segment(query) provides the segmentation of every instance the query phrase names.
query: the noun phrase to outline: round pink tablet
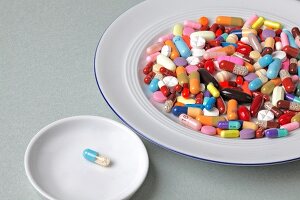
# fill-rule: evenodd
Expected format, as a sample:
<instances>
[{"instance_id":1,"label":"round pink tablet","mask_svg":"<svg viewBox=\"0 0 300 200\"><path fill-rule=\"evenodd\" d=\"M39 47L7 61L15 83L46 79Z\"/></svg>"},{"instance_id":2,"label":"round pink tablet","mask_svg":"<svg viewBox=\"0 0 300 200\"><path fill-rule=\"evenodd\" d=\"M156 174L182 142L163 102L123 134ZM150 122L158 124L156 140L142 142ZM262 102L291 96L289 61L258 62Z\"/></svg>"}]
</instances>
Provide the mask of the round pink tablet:
<instances>
[{"instance_id":1,"label":"round pink tablet","mask_svg":"<svg viewBox=\"0 0 300 200\"><path fill-rule=\"evenodd\" d=\"M198 70L198 67L194 65L189 65L185 68L187 73L189 74L193 72Z\"/></svg>"},{"instance_id":2,"label":"round pink tablet","mask_svg":"<svg viewBox=\"0 0 300 200\"><path fill-rule=\"evenodd\" d=\"M164 103L167 99L167 97L163 95L164 94L160 91L157 91L153 93L152 96L153 100L159 103Z\"/></svg>"},{"instance_id":3,"label":"round pink tablet","mask_svg":"<svg viewBox=\"0 0 300 200\"><path fill-rule=\"evenodd\" d=\"M212 126L202 126L201 131L203 134L210 135L216 135L216 128Z\"/></svg>"}]
</instances>

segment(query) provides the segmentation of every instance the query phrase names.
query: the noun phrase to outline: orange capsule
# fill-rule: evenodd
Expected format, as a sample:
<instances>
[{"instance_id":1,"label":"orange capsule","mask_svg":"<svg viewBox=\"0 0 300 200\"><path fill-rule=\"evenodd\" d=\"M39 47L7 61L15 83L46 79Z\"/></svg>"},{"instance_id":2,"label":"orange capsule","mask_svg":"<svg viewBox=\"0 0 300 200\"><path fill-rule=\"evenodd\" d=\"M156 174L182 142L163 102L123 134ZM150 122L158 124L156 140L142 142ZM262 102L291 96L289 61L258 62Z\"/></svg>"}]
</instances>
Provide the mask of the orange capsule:
<instances>
[{"instance_id":1,"label":"orange capsule","mask_svg":"<svg viewBox=\"0 0 300 200\"><path fill-rule=\"evenodd\" d=\"M200 17L198 21L200 25L201 24L203 26L208 26L209 22L209 19L207 17L203 16L201 17Z\"/></svg>"},{"instance_id":2,"label":"orange capsule","mask_svg":"<svg viewBox=\"0 0 300 200\"><path fill-rule=\"evenodd\" d=\"M220 121L224 121L226 120L225 117L221 116L210 116L198 115L196 118L196 120L200 122L203 125L205 125L217 127L218 122Z\"/></svg>"},{"instance_id":3,"label":"orange capsule","mask_svg":"<svg viewBox=\"0 0 300 200\"><path fill-rule=\"evenodd\" d=\"M227 110L227 116L228 120L237 120L238 118L237 111L238 107L238 103L235 99L231 99L228 101Z\"/></svg>"},{"instance_id":4,"label":"orange capsule","mask_svg":"<svg viewBox=\"0 0 300 200\"><path fill-rule=\"evenodd\" d=\"M198 94L200 91L201 90L200 85L200 76L198 71L193 71L195 72L190 73L189 78L189 87L191 94Z\"/></svg>"},{"instance_id":5,"label":"orange capsule","mask_svg":"<svg viewBox=\"0 0 300 200\"><path fill-rule=\"evenodd\" d=\"M220 25L229 26L243 26L244 22L242 18L237 17L223 16L218 16L216 19L216 23Z\"/></svg>"},{"instance_id":6,"label":"orange capsule","mask_svg":"<svg viewBox=\"0 0 300 200\"><path fill-rule=\"evenodd\" d=\"M173 60L178 57L180 56L178 51L174 43L170 40L166 40L165 43L165 45L167 45L171 47L171 53L170 58Z\"/></svg>"},{"instance_id":7,"label":"orange capsule","mask_svg":"<svg viewBox=\"0 0 300 200\"><path fill-rule=\"evenodd\" d=\"M235 47L233 45L229 45L229 46L224 47L217 50L215 51L218 52L224 52L229 56L234 54L235 52Z\"/></svg>"}]
</instances>

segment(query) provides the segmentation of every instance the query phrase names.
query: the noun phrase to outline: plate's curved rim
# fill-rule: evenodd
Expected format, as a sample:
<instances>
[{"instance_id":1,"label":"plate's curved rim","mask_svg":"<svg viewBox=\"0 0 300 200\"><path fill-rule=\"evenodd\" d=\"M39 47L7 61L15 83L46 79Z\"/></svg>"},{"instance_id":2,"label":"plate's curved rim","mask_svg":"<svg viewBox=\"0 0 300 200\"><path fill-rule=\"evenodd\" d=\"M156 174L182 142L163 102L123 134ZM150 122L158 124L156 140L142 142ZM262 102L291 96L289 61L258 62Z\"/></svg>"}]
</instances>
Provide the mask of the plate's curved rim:
<instances>
[{"instance_id":1,"label":"plate's curved rim","mask_svg":"<svg viewBox=\"0 0 300 200\"><path fill-rule=\"evenodd\" d=\"M162 148L177 154L180 155L185 156L192 159L204 161L210 163L214 163L223 165L240 166L265 166L288 163L295 161L300 160L300 157L295 158L286 160L272 162L262 163L245 163L229 162L225 162L207 159L187 154L184 153L168 147L163 145L158 142L151 139L141 132L137 130L131 125L119 114L116 111L113 107L109 102L101 89L98 79L96 71L96 62L97 52L100 45L101 41L105 35L108 29L121 17L129 10L143 3L145 3L145 1L143 1L130 8L127 9L116 18L104 31L100 37L100 38L97 44L94 55L94 76L99 90L103 98L112 111L113 111L122 122L131 129L138 135L150 142Z\"/></svg>"},{"instance_id":2,"label":"plate's curved rim","mask_svg":"<svg viewBox=\"0 0 300 200\"><path fill-rule=\"evenodd\" d=\"M121 127L123 127L134 133L135 133L132 129L127 126L124 126L124 124L118 122L111 119L99 116L89 115L80 115L76 116L73 116L60 119L53 122L45 126L36 133L30 141L26 149L24 156L24 162L25 172L28 179L32 186L37 190L39 194L46 198L50 200L58 200L52 196L51 196L39 186L32 176L32 174L29 169L29 160L30 150L31 150L34 143L43 135L45 131L60 123L63 123L67 121L79 119L86 119L90 118L91 119L106 120L116 124ZM123 199L129 198L139 189L145 180L147 176L149 169L149 156L145 146L138 136L136 134L132 134L132 136L136 136L137 141L141 142L143 148L143 152L144 152L146 157L145 162L146 160L145 166L146 166L143 172L142 171L143 176L138 180L138 182L134 188L134 190L128 192L128 194L127 194L123 192L119 194L125 196L120 196L120 198L125 198Z\"/></svg>"}]
</instances>

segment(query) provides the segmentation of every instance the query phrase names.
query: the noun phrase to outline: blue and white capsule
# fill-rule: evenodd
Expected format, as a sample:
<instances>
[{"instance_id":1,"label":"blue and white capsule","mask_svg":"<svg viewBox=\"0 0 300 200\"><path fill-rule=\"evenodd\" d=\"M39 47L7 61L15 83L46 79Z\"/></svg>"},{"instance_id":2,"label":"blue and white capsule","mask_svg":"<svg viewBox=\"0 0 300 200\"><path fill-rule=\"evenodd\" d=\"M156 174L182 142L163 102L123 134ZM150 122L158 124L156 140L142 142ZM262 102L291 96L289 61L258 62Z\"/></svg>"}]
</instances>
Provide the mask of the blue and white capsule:
<instances>
[{"instance_id":1,"label":"blue and white capsule","mask_svg":"<svg viewBox=\"0 0 300 200\"><path fill-rule=\"evenodd\" d=\"M267 67L267 66L273 62L273 57L271 55L267 54L265 55L258 60L258 62L257 62L253 65L255 69L255 70L259 70L259 69Z\"/></svg>"},{"instance_id":2,"label":"blue and white capsule","mask_svg":"<svg viewBox=\"0 0 300 200\"><path fill-rule=\"evenodd\" d=\"M85 149L83 152L83 157L87 160L89 161L97 164L104 167L108 167L110 164L110 159L108 157L101 155L99 155L99 153L93 150L89 149Z\"/></svg>"},{"instance_id":3,"label":"blue and white capsule","mask_svg":"<svg viewBox=\"0 0 300 200\"><path fill-rule=\"evenodd\" d=\"M249 83L248 87L250 91L254 91L258 89L264 85L268 80L268 78L267 77L262 75L263 76L260 76Z\"/></svg>"},{"instance_id":4,"label":"blue and white capsule","mask_svg":"<svg viewBox=\"0 0 300 200\"><path fill-rule=\"evenodd\" d=\"M279 72L281 68L282 62L280 59L276 58L275 57L273 61L269 66L267 72L267 77L270 79L274 79L278 77Z\"/></svg>"},{"instance_id":5,"label":"blue and white capsule","mask_svg":"<svg viewBox=\"0 0 300 200\"><path fill-rule=\"evenodd\" d=\"M186 58L192 55L192 53L188 46L180 36L175 36L173 39L173 41L181 56L181 57Z\"/></svg>"}]
</instances>

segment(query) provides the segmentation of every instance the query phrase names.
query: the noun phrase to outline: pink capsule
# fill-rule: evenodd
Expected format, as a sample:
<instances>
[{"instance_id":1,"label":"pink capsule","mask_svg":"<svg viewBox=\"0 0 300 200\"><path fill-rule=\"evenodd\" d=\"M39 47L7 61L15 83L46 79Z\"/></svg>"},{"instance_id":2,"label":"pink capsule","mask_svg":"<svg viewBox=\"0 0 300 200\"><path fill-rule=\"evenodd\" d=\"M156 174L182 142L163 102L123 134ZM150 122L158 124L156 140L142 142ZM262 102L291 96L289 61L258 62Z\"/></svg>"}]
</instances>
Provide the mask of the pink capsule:
<instances>
[{"instance_id":1,"label":"pink capsule","mask_svg":"<svg viewBox=\"0 0 300 200\"><path fill-rule=\"evenodd\" d=\"M285 32L281 32L280 37L281 39L282 47L288 46L289 44L289 42L287 34Z\"/></svg>"},{"instance_id":2,"label":"pink capsule","mask_svg":"<svg viewBox=\"0 0 300 200\"><path fill-rule=\"evenodd\" d=\"M205 60L214 59L220 56L223 56L227 55L226 52L205 52L203 56L203 57Z\"/></svg>"},{"instance_id":3,"label":"pink capsule","mask_svg":"<svg viewBox=\"0 0 300 200\"><path fill-rule=\"evenodd\" d=\"M196 31L192 28L187 26L185 26L183 30L183 35L188 36L189 36L194 32Z\"/></svg>"},{"instance_id":4,"label":"pink capsule","mask_svg":"<svg viewBox=\"0 0 300 200\"><path fill-rule=\"evenodd\" d=\"M156 42L158 43L155 43L152 45L148 47L146 51L148 55L150 55L160 51L164 45L164 43L160 42Z\"/></svg>"},{"instance_id":5,"label":"pink capsule","mask_svg":"<svg viewBox=\"0 0 300 200\"><path fill-rule=\"evenodd\" d=\"M290 132L299 128L299 122L292 122L281 126L280 128L282 128L286 129Z\"/></svg>"},{"instance_id":6,"label":"pink capsule","mask_svg":"<svg viewBox=\"0 0 300 200\"><path fill-rule=\"evenodd\" d=\"M223 60L224 60L234 63L238 65L242 65L244 64L244 60L238 57L232 56L221 56L217 58L218 63L219 63Z\"/></svg>"},{"instance_id":7,"label":"pink capsule","mask_svg":"<svg viewBox=\"0 0 300 200\"><path fill-rule=\"evenodd\" d=\"M152 62L156 61L157 56L160 55L160 52L156 52L156 53L149 55L146 57L146 61L148 62Z\"/></svg>"},{"instance_id":8,"label":"pink capsule","mask_svg":"<svg viewBox=\"0 0 300 200\"><path fill-rule=\"evenodd\" d=\"M198 23L194 21L189 20L185 20L184 22L184 26L187 26L194 29L200 29L201 27L202 26Z\"/></svg>"},{"instance_id":9,"label":"pink capsule","mask_svg":"<svg viewBox=\"0 0 300 200\"><path fill-rule=\"evenodd\" d=\"M184 125L194 130L198 131L200 130L202 126L200 122L193 118L185 114L181 114L179 117L179 122Z\"/></svg>"},{"instance_id":10,"label":"pink capsule","mask_svg":"<svg viewBox=\"0 0 300 200\"><path fill-rule=\"evenodd\" d=\"M158 40L158 42L165 42L167 40L172 40L174 36L173 34L168 34L161 36Z\"/></svg>"},{"instance_id":11,"label":"pink capsule","mask_svg":"<svg viewBox=\"0 0 300 200\"><path fill-rule=\"evenodd\" d=\"M222 46L216 46L218 47L214 47L206 50L206 52L214 52L222 48Z\"/></svg>"},{"instance_id":12,"label":"pink capsule","mask_svg":"<svg viewBox=\"0 0 300 200\"><path fill-rule=\"evenodd\" d=\"M287 59L283 62L282 63L281 69L283 69L289 71L289 66L290 64L289 59Z\"/></svg>"},{"instance_id":13,"label":"pink capsule","mask_svg":"<svg viewBox=\"0 0 300 200\"><path fill-rule=\"evenodd\" d=\"M256 21L258 20L256 19L260 18L255 14L253 15L249 18L247 20L244 24L243 27L244 29L251 28L252 24Z\"/></svg>"}]
</instances>

